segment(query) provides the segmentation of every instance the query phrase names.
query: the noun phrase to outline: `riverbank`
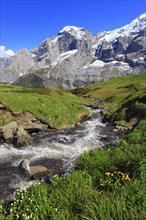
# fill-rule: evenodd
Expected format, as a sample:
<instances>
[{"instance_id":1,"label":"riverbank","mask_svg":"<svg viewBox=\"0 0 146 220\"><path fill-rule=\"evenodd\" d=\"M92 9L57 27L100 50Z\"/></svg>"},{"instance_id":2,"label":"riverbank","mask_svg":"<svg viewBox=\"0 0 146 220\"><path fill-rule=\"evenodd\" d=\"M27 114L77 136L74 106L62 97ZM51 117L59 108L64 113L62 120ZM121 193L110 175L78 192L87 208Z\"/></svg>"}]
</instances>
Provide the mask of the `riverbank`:
<instances>
[{"instance_id":1,"label":"riverbank","mask_svg":"<svg viewBox=\"0 0 146 220\"><path fill-rule=\"evenodd\" d=\"M38 132L47 131L49 132L55 129L62 130L66 129L70 127L75 124L79 123L85 120L90 117L88 109L83 105L92 102L83 98L80 98L72 94L65 91L61 91L46 89L30 89L9 85L1 84L0 87L1 90L0 97L0 134L1 143L5 142L10 144L11 143L15 146L21 147L22 146L26 146L33 142L34 137Z\"/></svg>"},{"instance_id":2,"label":"riverbank","mask_svg":"<svg viewBox=\"0 0 146 220\"><path fill-rule=\"evenodd\" d=\"M99 150L94 150L88 153L83 154L77 164L79 169L67 175L59 178L55 176L50 184L40 183L25 190L19 191L16 192L14 201L8 206L6 204L2 204L0 214L1 219L7 219L12 220L17 219L37 219L41 220L48 219L54 220L59 219L65 220L76 219L95 219L104 220L108 219L117 220L125 220L129 219L133 220L137 219L144 220L146 216L145 210L146 198L145 184L146 172L146 147L145 149L146 140L145 135L146 121L141 121L141 122L137 129L130 134L123 141L119 141L114 147L102 148Z\"/></svg>"},{"instance_id":3,"label":"riverbank","mask_svg":"<svg viewBox=\"0 0 146 220\"><path fill-rule=\"evenodd\" d=\"M68 127L81 121L88 114L88 110L83 105L89 103L89 100L82 98L76 96L72 94L65 91L49 89L32 89L24 88L17 86L1 84L0 87L1 92L0 95L0 99L2 106L1 111L4 104L11 112L4 115L4 112L0 117L0 125L2 126L13 120L13 116L15 120L16 118L21 116L25 112L31 113L36 119L44 123L47 123L50 128L63 129Z\"/></svg>"},{"instance_id":4,"label":"riverbank","mask_svg":"<svg viewBox=\"0 0 146 220\"><path fill-rule=\"evenodd\" d=\"M145 112L146 106L146 73L141 75L128 75L120 77L113 78L104 82L82 88L77 88L71 91L72 93L77 95L80 97L101 100L96 103L97 108L103 108L104 120L106 122L108 122L121 129L131 130L137 126L141 120L146 118L146 110Z\"/></svg>"}]
</instances>

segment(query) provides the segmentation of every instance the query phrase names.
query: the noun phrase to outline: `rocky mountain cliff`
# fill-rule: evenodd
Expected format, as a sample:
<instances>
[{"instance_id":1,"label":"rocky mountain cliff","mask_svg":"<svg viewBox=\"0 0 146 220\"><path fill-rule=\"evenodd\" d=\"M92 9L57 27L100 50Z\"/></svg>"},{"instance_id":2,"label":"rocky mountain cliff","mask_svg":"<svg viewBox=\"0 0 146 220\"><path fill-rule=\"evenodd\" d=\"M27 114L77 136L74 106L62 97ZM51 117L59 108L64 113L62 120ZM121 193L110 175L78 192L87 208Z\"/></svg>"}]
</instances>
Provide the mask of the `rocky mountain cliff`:
<instances>
[{"instance_id":1,"label":"rocky mountain cliff","mask_svg":"<svg viewBox=\"0 0 146 220\"><path fill-rule=\"evenodd\" d=\"M39 82L41 82L41 87L51 86L57 88L63 88L67 89L75 87L80 87L98 82L103 81L111 77L127 74L141 74L145 72L146 66L146 13L144 13L127 25L121 28L111 31L99 33L95 36L83 28L72 26L66 26L60 31L56 37L46 39L39 47L30 51L26 49L20 50L16 55L9 58L0 58L1 68L1 82L13 83L20 85L31 87L39 86Z\"/></svg>"}]
</instances>

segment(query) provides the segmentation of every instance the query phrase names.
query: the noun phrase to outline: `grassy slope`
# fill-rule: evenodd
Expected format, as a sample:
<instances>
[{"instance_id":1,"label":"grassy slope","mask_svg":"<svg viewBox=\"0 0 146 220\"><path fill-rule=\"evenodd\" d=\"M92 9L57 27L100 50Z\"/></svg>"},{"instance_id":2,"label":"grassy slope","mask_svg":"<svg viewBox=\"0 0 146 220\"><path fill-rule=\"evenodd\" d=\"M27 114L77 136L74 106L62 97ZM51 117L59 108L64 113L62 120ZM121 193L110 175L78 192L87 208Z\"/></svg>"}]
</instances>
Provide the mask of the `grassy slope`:
<instances>
[{"instance_id":1,"label":"grassy slope","mask_svg":"<svg viewBox=\"0 0 146 220\"><path fill-rule=\"evenodd\" d=\"M49 123L50 127L61 128L66 127L69 125L79 122L82 116L86 115L88 113L87 109L83 106L80 105L87 102L83 99L73 95L66 92L54 90L46 89L28 89L20 87L8 85L0 85L0 101L7 106L14 112L19 112L23 110L28 110L32 112L35 116L44 120Z\"/></svg>"},{"instance_id":2,"label":"grassy slope","mask_svg":"<svg viewBox=\"0 0 146 220\"><path fill-rule=\"evenodd\" d=\"M101 99L102 101L98 106L106 109L104 113L105 113L106 117L111 119L111 121L115 120L119 122L118 123L122 125L122 124L126 125L125 121L128 122L133 117L138 115L143 118L146 116L145 112L146 106L146 74L142 74L144 75L131 75L114 78L111 79L107 81L94 85L83 88L73 90L72 92L81 96ZM130 110L130 115L129 113Z\"/></svg>"}]
</instances>

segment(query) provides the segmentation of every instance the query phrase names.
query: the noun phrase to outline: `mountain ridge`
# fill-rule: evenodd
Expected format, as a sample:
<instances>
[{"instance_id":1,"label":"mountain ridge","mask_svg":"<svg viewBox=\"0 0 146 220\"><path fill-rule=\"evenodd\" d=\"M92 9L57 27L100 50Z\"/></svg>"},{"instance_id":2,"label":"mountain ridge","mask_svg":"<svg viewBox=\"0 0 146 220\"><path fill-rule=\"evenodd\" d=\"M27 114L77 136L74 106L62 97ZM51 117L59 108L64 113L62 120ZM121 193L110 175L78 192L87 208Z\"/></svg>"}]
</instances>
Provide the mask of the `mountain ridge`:
<instances>
[{"instance_id":1,"label":"mountain ridge","mask_svg":"<svg viewBox=\"0 0 146 220\"><path fill-rule=\"evenodd\" d=\"M8 58L0 58L1 68L1 82L12 83L20 85L19 80L25 78L30 74L37 75L42 78L48 78L48 82L46 86L51 86L53 81L54 83L53 87L68 89L76 87L81 87L89 84L93 84L116 76L128 74L140 74L145 72L146 66L146 47L144 42L146 41L146 13L144 13L124 27L116 29L112 31L102 32L94 36L89 32L86 29L74 26L66 26L61 30L59 32L57 36L45 40L36 48L31 50L23 49L18 52L15 56Z\"/></svg>"}]
</instances>

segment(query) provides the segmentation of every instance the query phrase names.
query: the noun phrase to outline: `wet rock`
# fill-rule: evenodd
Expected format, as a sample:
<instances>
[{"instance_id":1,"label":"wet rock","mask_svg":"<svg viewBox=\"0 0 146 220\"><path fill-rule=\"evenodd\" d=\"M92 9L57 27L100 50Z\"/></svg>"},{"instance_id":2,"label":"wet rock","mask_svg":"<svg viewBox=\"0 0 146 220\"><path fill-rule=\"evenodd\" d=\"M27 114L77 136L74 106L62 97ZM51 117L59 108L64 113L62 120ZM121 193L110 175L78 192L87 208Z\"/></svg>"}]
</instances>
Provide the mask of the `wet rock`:
<instances>
[{"instance_id":1,"label":"wet rock","mask_svg":"<svg viewBox=\"0 0 146 220\"><path fill-rule=\"evenodd\" d=\"M30 169L31 177L35 179L39 178L46 175L50 174L50 172L47 167L39 165L35 165L37 166L30 166Z\"/></svg>"},{"instance_id":2,"label":"wet rock","mask_svg":"<svg viewBox=\"0 0 146 220\"><path fill-rule=\"evenodd\" d=\"M50 184L52 183L52 179L51 176L47 175L48 176L44 176L42 180L45 182L43 183Z\"/></svg>"},{"instance_id":3,"label":"wet rock","mask_svg":"<svg viewBox=\"0 0 146 220\"><path fill-rule=\"evenodd\" d=\"M29 159L24 159L24 161L23 159L18 167L18 172L20 176L26 178L27 180L34 179L39 179L44 176L49 175L50 175L50 172L47 167L40 165L30 165L29 161L27 160Z\"/></svg>"},{"instance_id":4,"label":"wet rock","mask_svg":"<svg viewBox=\"0 0 146 220\"><path fill-rule=\"evenodd\" d=\"M48 125L47 124L43 124L37 121L36 120L34 124L32 121L30 121L22 125L23 129L29 132L30 133L38 132L39 131L43 131L48 129ZM34 122L34 119L33 120Z\"/></svg>"},{"instance_id":5,"label":"wet rock","mask_svg":"<svg viewBox=\"0 0 146 220\"><path fill-rule=\"evenodd\" d=\"M8 142L12 140L17 131L18 127L17 123L14 121L8 124L3 126L2 128L3 138Z\"/></svg>"},{"instance_id":6,"label":"wet rock","mask_svg":"<svg viewBox=\"0 0 146 220\"><path fill-rule=\"evenodd\" d=\"M24 159L24 161L23 159L18 167L19 173L20 175L26 177L24 178L30 179L32 175L31 174L30 166L29 165L29 161L26 159Z\"/></svg>"},{"instance_id":7,"label":"wet rock","mask_svg":"<svg viewBox=\"0 0 146 220\"><path fill-rule=\"evenodd\" d=\"M24 127L19 126L15 137L14 138L13 143L17 146L27 146L27 145L32 143L32 137L22 128Z\"/></svg>"}]
</instances>

